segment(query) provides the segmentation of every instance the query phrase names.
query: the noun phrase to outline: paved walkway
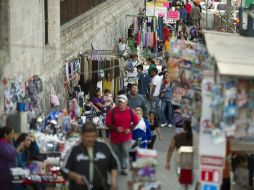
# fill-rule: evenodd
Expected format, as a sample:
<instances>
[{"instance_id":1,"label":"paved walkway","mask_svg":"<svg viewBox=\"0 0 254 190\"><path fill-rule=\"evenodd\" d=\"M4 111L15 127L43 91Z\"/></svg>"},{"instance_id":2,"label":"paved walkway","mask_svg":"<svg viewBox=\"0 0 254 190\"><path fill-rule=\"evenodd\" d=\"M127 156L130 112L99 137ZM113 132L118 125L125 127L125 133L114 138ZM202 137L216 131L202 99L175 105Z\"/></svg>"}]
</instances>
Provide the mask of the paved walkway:
<instances>
[{"instance_id":1,"label":"paved walkway","mask_svg":"<svg viewBox=\"0 0 254 190\"><path fill-rule=\"evenodd\" d=\"M181 187L178 182L178 178L177 177L174 169L175 167L173 162L171 163L172 165L172 169L169 171L164 169L164 167L166 156L167 151L169 143L174 134L174 128L162 128L161 131L163 136L163 140L161 141L157 140L156 143L155 148L156 150L157 148L159 157L158 158L157 175L157 179L161 181L162 187L161 189L164 190L181 190ZM126 177L120 176L119 183L119 189L122 190L127 190L127 182L130 178L131 177Z\"/></svg>"}]
</instances>

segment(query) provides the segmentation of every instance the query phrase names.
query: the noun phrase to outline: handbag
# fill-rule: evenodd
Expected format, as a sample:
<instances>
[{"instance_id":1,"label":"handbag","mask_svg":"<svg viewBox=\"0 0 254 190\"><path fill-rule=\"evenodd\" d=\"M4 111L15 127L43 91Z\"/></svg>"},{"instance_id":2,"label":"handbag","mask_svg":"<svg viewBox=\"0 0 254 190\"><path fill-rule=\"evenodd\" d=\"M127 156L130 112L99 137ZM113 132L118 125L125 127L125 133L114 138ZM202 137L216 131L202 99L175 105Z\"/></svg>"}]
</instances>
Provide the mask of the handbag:
<instances>
[{"instance_id":1,"label":"handbag","mask_svg":"<svg viewBox=\"0 0 254 190\"><path fill-rule=\"evenodd\" d=\"M56 94L55 91L51 85L50 86L51 90L50 101L51 105L55 107L60 106L60 102L59 99Z\"/></svg>"}]
</instances>

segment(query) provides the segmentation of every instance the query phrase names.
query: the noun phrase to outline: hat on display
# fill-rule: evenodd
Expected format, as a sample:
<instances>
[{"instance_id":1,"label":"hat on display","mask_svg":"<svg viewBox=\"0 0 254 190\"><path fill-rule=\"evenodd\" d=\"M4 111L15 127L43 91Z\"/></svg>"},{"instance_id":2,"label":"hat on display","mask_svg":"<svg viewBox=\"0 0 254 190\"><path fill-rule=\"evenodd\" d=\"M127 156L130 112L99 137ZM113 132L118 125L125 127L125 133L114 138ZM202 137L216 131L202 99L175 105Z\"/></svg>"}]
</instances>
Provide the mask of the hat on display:
<instances>
[{"instance_id":1,"label":"hat on display","mask_svg":"<svg viewBox=\"0 0 254 190\"><path fill-rule=\"evenodd\" d=\"M128 99L126 95L122 94L123 95L119 95L117 98L117 102L121 102L124 103L128 101Z\"/></svg>"}]
</instances>

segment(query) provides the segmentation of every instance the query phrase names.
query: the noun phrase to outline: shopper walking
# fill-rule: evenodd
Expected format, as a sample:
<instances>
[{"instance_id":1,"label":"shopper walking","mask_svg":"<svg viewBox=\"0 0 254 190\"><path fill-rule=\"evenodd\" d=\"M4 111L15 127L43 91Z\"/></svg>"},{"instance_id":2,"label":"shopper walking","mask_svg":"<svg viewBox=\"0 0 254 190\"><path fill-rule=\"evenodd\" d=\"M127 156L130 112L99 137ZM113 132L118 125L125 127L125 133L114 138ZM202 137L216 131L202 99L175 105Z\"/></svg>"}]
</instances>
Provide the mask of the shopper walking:
<instances>
[{"instance_id":1,"label":"shopper walking","mask_svg":"<svg viewBox=\"0 0 254 190\"><path fill-rule=\"evenodd\" d=\"M177 20L175 35L178 36L179 33L182 32L183 32L183 35L187 37L188 33L187 32L187 27L184 23L183 19L181 17L178 22Z\"/></svg>"},{"instance_id":2,"label":"shopper walking","mask_svg":"<svg viewBox=\"0 0 254 190\"><path fill-rule=\"evenodd\" d=\"M187 12L183 4L182 3L179 10L180 16L180 17L184 22L185 24L186 22L187 16Z\"/></svg>"},{"instance_id":3,"label":"shopper walking","mask_svg":"<svg viewBox=\"0 0 254 190\"><path fill-rule=\"evenodd\" d=\"M160 93L161 101L161 127L166 127L164 126L168 125L168 127L172 127L173 122L173 118L172 103L173 91L171 83L169 80L168 76L165 76L163 80L163 84L162 84ZM167 117L165 114L165 113L167 113ZM166 111L167 108L167 112Z\"/></svg>"},{"instance_id":4,"label":"shopper walking","mask_svg":"<svg viewBox=\"0 0 254 190\"><path fill-rule=\"evenodd\" d=\"M156 114L154 112L150 111L149 114L149 121L151 136L151 140L148 144L148 148L151 149L153 149L155 141L156 141L157 135L159 136L159 140L162 140L162 136L160 130L159 123L156 117Z\"/></svg>"},{"instance_id":5,"label":"shopper walking","mask_svg":"<svg viewBox=\"0 0 254 190\"><path fill-rule=\"evenodd\" d=\"M127 173L129 166L129 151L132 138L132 131L135 126L139 123L139 120L135 112L127 105L128 103L128 98L123 94L118 96L116 100L117 104L116 107L111 109L108 113L106 117L106 121L105 123L108 128L109 128L110 134L110 139L112 147L119 159L121 164L121 171L122 175L127 175Z\"/></svg>"},{"instance_id":6,"label":"shopper walking","mask_svg":"<svg viewBox=\"0 0 254 190\"><path fill-rule=\"evenodd\" d=\"M189 0L186 0L186 4L185 4L187 16L186 14L186 24L189 25L190 25L190 15L192 8L192 6L189 2Z\"/></svg>"},{"instance_id":7,"label":"shopper walking","mask_svg":"<svg viewBox=\"0 0 254 190\"><path fill-rule=\"evenodd\" d=\"M139 65L137 66L138 78L138 93L144 97L146 101L146 99L149 93L149 78L148 74L144 73L143 70L143 65Z\"/></svg>"},{"instance_id":8,"label":"shopper walking","mask_svg":"<svg viewBox=\"0 0 254 190\"><path fill-rule=\"evenodd\" d=\"M159 103L160 99L159 94L160 96L160 90L162 82L162 78L158 75L158 70L157 68L153 68L151 73L153 78L152 77L151 85L150 96L150 100L151 106L150 104L151 111L155 112L156 113L158 118L160 118L161 117L160 112L160 108Z\"/></svg>"},{"instance_id":9,"label":"shopper walking","mask_svg":"<svg viewBox=\"0 0 254 190\"><path fill-rule=\"evenodd\" d=\"M146 102L143 96L139 94L138 93L138 85L136 84L132 84L131 87L130 94L127 94L128 102L128 106L133 109L134 109L138 107L140 107L142 109L143 117L147 117L147 107Z\"/></svg>"},{"instance_id":10,"label":"shopper walking","mask_svg":"<svg viewBox=\"0 0 254 190\"><path fill-rule=\"evenodd\" d=\"M148 65L149 65L148 71L148 75L151 79L152 77L152 71L155 67L156 69L156 65L153 59L151 58L147 58L147 60L146 60Z\"/></svg>"},{"instance_id":11,"label":"shopper walking","mask_svg":"<svg viewBox=\"0 0 254 190\"><path fill-rule=\"evenodd\" d=\"M188 120L187 119L184 123L184 132L181 133L174 136L169 146L167 155L165 167L167 169L171 169L170 164L173 153L175 149L177 150L182 146L192 146L193 144L193 138L192 133L191 122Z\"/></svg>"},{"instance_id":12,"label":"shopper walking","mask_svg":"<svg viewBox=\"0 0 254 190\"><path fill-rule=\"evenodd\" d=\"M132 54L130 57L130 58L127 62L126 68L128 80L128 82L133 83L134 83L137 76L137 74L134 69L135 69L135 68L138 64L138 55L136 54Z\"/></svg>"},{"instance_id":13,"label":"shopper walking","mask_svg":"<svg viewBox=\"0 0 254 190\"><path fill-rule=\"evenodd\" d=\"M97 138L97 129L95 123L89 122L82 126L81 133L81 143L74 146L72 148L67 155L65 160L62 166L62 170L66 178L70 180L69 187L70 190L108 190L110 189L107 183L108 179L108 173L112 174L111 175L111 190L117 190L117 170L118 166L117 163L117 159L114 153L109 146L102 142L96 140Z\"/></svg>"},{"instance_id":14,"label":"shopper walking","mask_svg":"<svg viewBox=\"0 0 254 190\"><path fill-rule=\"evenodd\" d=\"M192 23L192 25L196 26L198 29L199 25L199 21L201 17L201 13L199 8L197 4L198 3L194 3L194 6L191 11L190 16Z\"/></svg>"}]
</instances>

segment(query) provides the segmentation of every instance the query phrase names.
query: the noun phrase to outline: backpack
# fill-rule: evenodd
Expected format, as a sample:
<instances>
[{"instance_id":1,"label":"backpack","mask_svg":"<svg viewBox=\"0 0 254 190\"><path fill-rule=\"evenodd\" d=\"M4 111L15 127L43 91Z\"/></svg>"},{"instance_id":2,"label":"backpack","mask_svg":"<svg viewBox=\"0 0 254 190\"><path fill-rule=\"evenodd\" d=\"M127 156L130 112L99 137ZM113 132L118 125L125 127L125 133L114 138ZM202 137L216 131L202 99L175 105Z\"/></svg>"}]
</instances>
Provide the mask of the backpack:
<instances>
[{"instance_id":1,"label":"backpack","mask_svg":"<svg viewBox=\"0 0 254 190\"><path fill-rule=\"evenodd\" d=\"M129 110L131 118L131 126L133 129L134 125L134 114L131 108ZM117 108L113 108L112 110L111 121L111 125L113 125L114 124L114 120L115 110Z\"/></svg>"}]
</instances>

